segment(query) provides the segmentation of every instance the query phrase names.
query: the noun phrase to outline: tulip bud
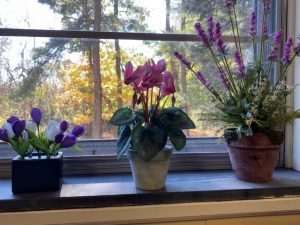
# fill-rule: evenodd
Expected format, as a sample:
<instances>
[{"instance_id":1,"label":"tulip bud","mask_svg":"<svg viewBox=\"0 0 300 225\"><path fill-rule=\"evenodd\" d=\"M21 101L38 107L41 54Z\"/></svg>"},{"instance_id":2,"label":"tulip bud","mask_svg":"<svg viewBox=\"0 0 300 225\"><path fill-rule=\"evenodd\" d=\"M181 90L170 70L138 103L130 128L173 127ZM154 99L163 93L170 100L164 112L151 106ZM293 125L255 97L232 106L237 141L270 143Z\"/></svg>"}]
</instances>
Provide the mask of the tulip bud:
<instances>
[{"instance_id":1,"label":"tulip bud","mask_svg":"<svg viewBox=\"0 0 300 225\"><path fill-rule=\"evenodd\" d=\"M8 118L7 121L8 123L12 124L16 121L20 119L16 116L12 116Z\"/></svg>"},{"instance_id":2,"label":"tulip bud","mask_svg":"<svg viewBox=\"0 0 300 225\"><path fill-rule=\"evenodd\" d=\"M7 130L3 129L0 129L0 140L7 142L9 141L9 138Z\"/></svg>"},{"instance_id":3,"label":"tulip bud","mask_svg":"<svg viewBox=\"0 0 300 225\"><path fill-rule=\"evenodd\" d=\"M32 120L38 124L38 126L42 118L42 113L40 109L38 108L32 108L31 113Z\"/></svg>"},{"instance_id":4,"label":"tulip bud","mask_svg":"<svg viewBox=\"0 0 300 225\"><path fill-rule=\"evenodd\" d=\"M72 133L75 137L79 137L83 135L84 135L85 131L85 129L81 126L75 126L72 131Z\"/></svg>"},{"instance_id":5,"label":"tulip bud","mask_svg":"<svg viewBox=\"0 0 300 225\"><path fill-rule=\"evenodd\" d=\"M62 132L65 132L69 127L69 125L67 121L62 121L60 124L60 128Z\"/></svg>"},{"instance_id":6,"label":"tulip bud","mask_svg":"<svg viewBox=\"0 0 300 225\"><path fill-rule=\"evenodd\" d=\"M76 141L76 136L72 134L68 134L63 137L63 138L60 146L63 148L67 148L71 147L75 145L77 140Z\"/></svg>"},{"instance_id":7,"label":"tulip bud","mask_svg":"<svg viewBox=\"0 0 300 225\"><path fill-rule=\"evenodd\" d=\"M14 122L12 126L13 132L17 135L21 135L24 130L25 130L26 122L25 120L18 120Z\"/></svg>"}]
</instances>

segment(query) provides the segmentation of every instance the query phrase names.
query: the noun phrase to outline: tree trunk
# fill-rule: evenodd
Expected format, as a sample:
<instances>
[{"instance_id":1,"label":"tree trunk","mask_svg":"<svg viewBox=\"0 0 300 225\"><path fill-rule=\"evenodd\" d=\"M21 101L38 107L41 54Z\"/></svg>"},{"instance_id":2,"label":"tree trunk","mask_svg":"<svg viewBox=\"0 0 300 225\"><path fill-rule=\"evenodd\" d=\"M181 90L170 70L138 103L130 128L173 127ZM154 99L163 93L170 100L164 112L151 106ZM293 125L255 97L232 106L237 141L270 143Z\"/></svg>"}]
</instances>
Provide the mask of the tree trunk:
<instances>
[{"instance_id":1,"label":"tree trunk","mask_svg":"<svg viewBox=\"0 0 300 225\"><path fill-rule=\"evenodd\" d=\"M116 39L115 42L115 49L116 57L115 61L116 73L118 79L117 88L117 98L118 108L121 108L123 104L122 99L122 91L121 72L121 57L120 48L120 44L118 39ZM119 21L118 17L119 11L119 0L114 0L114 9L115 25L114 30L117 31L118 31L118 25Z\"/></svg>"},{"instance_id":2,"label":"tree trunk","mask_svg":"<svg viewBox=\"0 0 300 225\"><path fill-rule=\"evenodd\" d=\"M99 40L95 40L94 42L93 40L93 49L92 53L93 57L93 66L94 88L94 110L93 131L93 137L96 138L101 138L103 133L102 126L102 97L103 93L102 88L102 84L100 66L100 42ZM94 0L94 31L100 31L101 29L100 23L101 15L101 0Z\"/></svg>"},{"instance_id":3,"label":"tree trunk","mask_svg":"<svg viewBox=\"0 0 300 225\"><path fill-rule=\"evenodd\" d=\"M182 93L184 97L184 102L185 102L183 106L184 107L184 111L188 114L188 106L186 102L187 102L187 73L186 68L185 66L181 64L181 81ZM184 16L182 16L181 21L181 31L185 31L186 27L186 17ZM186 3L186 0L182 0L182 7L183 9ZM186 55L184 49L181 50L181 51L183 55ZM189 135L189 130L187 130L186 133L186 135Z\"/></svg>"},{"instance_id":4,"label":"tree trunk","mask_svg":"<svg viewBox=\"0 0 300 225\"><path fill-rule=\"evenodd\" d=\"M177 93L178 92L180 92L179 79L178 73L175 62L173 54L175 47L174 43L171 42L169 46L169 52L170 58L169 63L170 61L171 70L175 80L175 85ZM166 31L167 33L171 33L172 32L170 22L171 9L170 0L166 0Z\"/></svg>"}]
</instances>

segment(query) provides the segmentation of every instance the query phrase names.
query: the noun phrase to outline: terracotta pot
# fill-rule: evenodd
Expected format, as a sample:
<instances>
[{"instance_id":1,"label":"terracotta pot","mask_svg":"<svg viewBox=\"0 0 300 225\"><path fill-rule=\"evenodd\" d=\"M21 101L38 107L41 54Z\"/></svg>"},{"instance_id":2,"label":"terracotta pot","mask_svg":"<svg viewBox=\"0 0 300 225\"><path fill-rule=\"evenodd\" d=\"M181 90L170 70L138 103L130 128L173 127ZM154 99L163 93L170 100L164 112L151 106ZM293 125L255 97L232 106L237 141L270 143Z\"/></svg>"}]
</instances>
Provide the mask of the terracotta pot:
<instances>
[{"instance_id":1,"label":"terracotta pot","mask_svg":"<svg viewBox=\"0 0 300 225\"><path fill-rule=\"evenodd\" d=\"M136 188L143 190L154 191L152 190L157 190L161 189L165 187L166 179L168 171L170 158L172 154L172 146L167 146L157 154L151 161L147 162L145 161L137 155L136 151L132 150L128 151L127 154L130 162L132 173Z\"/></svg>"},{"instance_id":2,"label":"terracotta pot","mask_svg":"<svg viewBox=\"0 0 300 225\"><path fill-rule=\"evenodd\" d=\"M272 180L272 176L275 168L279 153L280 145L273 145L268 137L265 133L256 133L252 136L243 136L239 139L228 142L229 152L231 163L237 179L250 182L268 182ZM225 130L225 135L231 132L234 130ZM232 136L232 132L230 135Z\"/></svg>"}]
</instances>

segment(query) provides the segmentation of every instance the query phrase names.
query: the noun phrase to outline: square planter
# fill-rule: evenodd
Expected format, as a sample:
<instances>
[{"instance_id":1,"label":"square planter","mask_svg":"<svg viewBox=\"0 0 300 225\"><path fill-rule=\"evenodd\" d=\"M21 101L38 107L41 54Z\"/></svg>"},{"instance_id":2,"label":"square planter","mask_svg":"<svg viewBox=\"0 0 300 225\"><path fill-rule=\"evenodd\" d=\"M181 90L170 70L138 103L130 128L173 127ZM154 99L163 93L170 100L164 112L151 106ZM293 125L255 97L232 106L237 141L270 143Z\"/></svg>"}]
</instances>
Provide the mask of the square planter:
<instances>
[{"instance_id":1,"label":"square planter","mask_svg":"<svg viewBox=\"0 0 300 225\"><path fill-rule=\"evenodd\" d=\"M44 155L39 159L35 153L32 158L26 157L25 159L21 159L20 156L17 157L12 160L12 192L15 193L41 192L52 191L56 191L60 190L62 182L63 170L62 172L63 162L63 153L60 151L58 155L49 159Z\"/></svg>"}]
</instances>

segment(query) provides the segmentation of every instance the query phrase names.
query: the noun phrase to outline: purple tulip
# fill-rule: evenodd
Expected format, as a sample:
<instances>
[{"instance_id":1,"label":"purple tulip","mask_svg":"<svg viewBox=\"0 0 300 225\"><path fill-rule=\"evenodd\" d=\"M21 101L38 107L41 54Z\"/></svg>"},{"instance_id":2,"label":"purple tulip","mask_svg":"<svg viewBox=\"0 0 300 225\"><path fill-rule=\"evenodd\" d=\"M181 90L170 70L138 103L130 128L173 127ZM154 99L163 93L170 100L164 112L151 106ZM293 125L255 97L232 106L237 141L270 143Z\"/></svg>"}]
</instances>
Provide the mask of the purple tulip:
<instances>
[{"instance_id":1,"label":"purple tulip","mask_svg":"<svg viewBox=\"0 0 300 225\"><path fill-rule=\"evenodd\" d=\"M63 135L62 133L55 136L55 143L57 144L61 143L64 137L64 133Z\"/></svg>"},{"instance_id":2,"label":"purple tulip","mask_svg":"<svg viewBox=\"0 0 300 225\"><path fill-rule=\"evenodd\" d=\"M169 72L165 72L163 76L163 85L162 83L161 89L162 97L164 97L168 95L173 94L176 92L175 84L174 83L174 79L173 75Z\"/></svg>"},{"instance_id":3,"label":"purple tulip","mask_svg":"<svg viewBox=\"0 0 300 225\"><path fill-rule=\"evenodd\" d=\"M8 118L7 121L8 123L12 124L16 121L20 119L16 116L12 116Z\"/></svg>"},{"instance_id":4,"label":"purple tulip","mask_svg":"<svg viewBox=\"0 0 300 225\"><path fill-rule=\"evenodd\" d=\"M69 127L69 123L68 122L64 120L64 122L63 120L60 124L60 128L62 132L65 132Z\"/></svg>"},{"instance_id":5,"label":"purple tulip","mask_svg":"<svg viewBox=\"0 0 300 225\"><path fill-rule=\"evenodd\" d=\"M24 120L18 120L14 122L12 126L13 132L17 135L21 135L24 130L25 130L26 125L26 121Z\"/></svg>"},{"instance_id":6,"label":"purple tulip","mask_svg":"<svg viewBox=\"0 0 300 225\"><path fill-rule=\"evenodd\" d=\"M63 148L69 148L75 145L77 140L76 136L72 134L66 134L68 135L64 135L63 140L62 138L61 145L59 145Z\"/></svg>"},{"instance_id":7,"label":"purple tulip","mask_svg":"<svg viewBox=\"0 0 300 225\"><path fill-rule=\"evenodd\" d=\"M75 126L72 131L72 133L74 136L79 137L83 135L84 135L85 131L85 129L81 126Z\"/></svg>"},{"instance_id":8,"label":"purple tulip","mask_svg":"<svg viewBox=\"0 0 300 225\"><path fill-rule=\"evenodd\" d=\"M42 118L42 113L40 109L38 108L32 108L31 113L32 120L38 124L39 124Z\"/></svg>"},{"instance_id":9,"label":"purple tulip","mask_svg":"<svg viewBox=\"0 0 300 225\"><path fill-rule=\"evenodd\" d=\"M3 142L8 142L9 140L9 138L8 133L6 129L0 129L0 140L5 141Z\"/></svg>"}]
</instances>

